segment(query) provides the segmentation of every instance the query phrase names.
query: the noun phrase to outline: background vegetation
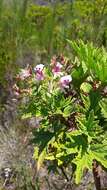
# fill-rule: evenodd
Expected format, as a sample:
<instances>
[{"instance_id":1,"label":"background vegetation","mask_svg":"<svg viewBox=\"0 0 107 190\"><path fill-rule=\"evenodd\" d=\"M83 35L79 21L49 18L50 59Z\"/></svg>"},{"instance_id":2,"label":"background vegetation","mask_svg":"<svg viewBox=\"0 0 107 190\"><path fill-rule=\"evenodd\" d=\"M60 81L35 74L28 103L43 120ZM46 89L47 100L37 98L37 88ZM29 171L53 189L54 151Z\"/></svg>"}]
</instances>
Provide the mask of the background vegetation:
<instances>
[{"instance_id":1,"label":"background vegetation","mask_svg":"<svg viewBox=\"0 0 107 190\"><path fill-rule=\"evenodd\" d=\"M86 42L87 41L95 42L93 43L98 46L102 46L106 47L106 40L107 34L106 30L107 24L107 4L106 0L94 0L96 1L91 0L89 1L85 0L67 1L63 2L57 1L53 4L39 5L30 0L24 0L20 1L16 0L9 1L1 0L0 3L0 73L0 78L1 84L4 80L5 74L14 70L18 65L16 64L17 60L22 59L25 54L29 52L33 53L38 52L44 56L49 57L55 53L68 53L67 43L66 39L73 40L82 39Z\"/></svg>"}]
</instances>

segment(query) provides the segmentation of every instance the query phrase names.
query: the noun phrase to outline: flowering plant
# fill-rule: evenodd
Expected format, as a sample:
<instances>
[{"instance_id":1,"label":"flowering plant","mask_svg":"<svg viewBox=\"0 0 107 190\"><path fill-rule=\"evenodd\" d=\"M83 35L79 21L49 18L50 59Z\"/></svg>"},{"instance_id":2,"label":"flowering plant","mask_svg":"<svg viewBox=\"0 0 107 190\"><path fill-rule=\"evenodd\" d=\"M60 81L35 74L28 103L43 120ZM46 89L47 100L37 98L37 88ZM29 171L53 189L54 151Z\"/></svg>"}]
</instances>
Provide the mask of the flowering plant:
<instances>
[{"instance_id":1,"label":"flowering plant","mask_svg":"<svg viewBox=\"0 0 107 190\"><path fill-rule=\"evenodd\" d=\"M24 117L38 117L40 122L38 127L34 129L34 137L33 142L35 145L34 157L38 160L37 165L38 171L44 160L50 160L50 163L54 165L54 167L67 167L69 163L72 165L73 177L75 177L76 183L79 183L83 174L85 168L89 169L93 169L93 173L95 178L96 188L97 186L98 172L96 175L96 169L99 162L103 167L107 168L107 142L106 138L107 134L107 105L106 107L107 99L107 92L106 88L107 82L107 71L106 73L107 65L107 54L104 49L99 49L95 48L92 44L85 44L81 41L77 43L73 42L68 42L71 44L77 55L72 62L66 58L61 55L57 57L55 55L52 59L49 68L41 64L36 66L32 72L31 76L24 77L25 81L29 84L29 91L27 91L29 96L29 100L26 104L24 108Z\"/></svg>"}]
</instances>

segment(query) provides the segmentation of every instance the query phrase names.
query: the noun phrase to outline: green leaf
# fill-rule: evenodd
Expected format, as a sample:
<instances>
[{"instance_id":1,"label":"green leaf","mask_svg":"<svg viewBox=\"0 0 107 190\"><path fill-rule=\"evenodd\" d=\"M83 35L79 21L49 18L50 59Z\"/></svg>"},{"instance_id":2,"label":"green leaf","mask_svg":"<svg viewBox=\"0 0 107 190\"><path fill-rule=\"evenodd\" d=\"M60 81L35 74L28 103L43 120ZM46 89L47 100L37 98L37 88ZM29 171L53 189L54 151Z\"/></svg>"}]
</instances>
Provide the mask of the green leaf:
<instances>
[{"instance_id":1,"label":"green leaf","mask_svg":"<svg viewBox=\"0 0 107 190\"><path fill-rule=\"evenodd\" d=\"M106 169L107 167L107 142L103 142L102 144L97 144L91 145L91 150L93 158L94 159L95 159L101 163Z\"/></svg>"},{"instance_id":2,"label":"green leaf","mask_svg":"<svg viewBox=\"0 0 107 190\"><path fill-rule=\"evenodd\" d=\"M75 173L76 179L75 177L76 184L79 184L81 181L81 177L82 179L84 169L87 169L85 168L90 169L92 168L92 156L91 155L86 153L82 156L81 156L79 152L79 155L75 158L77 159L72 160L74 161L72 162L76 164L76 169Z\"/></svg>"},{"instance_id":3,"label":"green leaf","mask_svg":"<svg viewBox=\"0 0 107 190\"><path fill-rule=\"evenodd\" d=\"M66 107L65 106L63 113L64 118L65 117L69 117L71 113L72 109L71 105L70 105Z\"/></svg>"},{"instance_id":4,"label":"green leaf","mask_svg":"<svg viewBox=\"0 0 107 190\"><path fill-rule=\"evenodd\" d=\"M80 88L80 86L84 81L86 79L86 75L84 75L83 69L81 65L73 69L71 74L73 79L73 82L74 86L78 88L79 86Z\"/></svg>"},{"instance_id":5,"label":"green leaf","mask_svg":"<svg viewBox=\"0 0 107 190\"><path fill-rule=\"evenodd\" d=\"M38 159L39 153L39 147L35 147L34 150L33 158L36 159Z\"/></svg>"},{"instance_id":6,"label":"green leaf","mask_svg":"<svg viewBox=\"0 0 107 190\"><path fill-rule=\"evenodd\" d=\"M93 139L96 137L96 133L95 132L96 128L99 129L98 121L96 120L95 119L94 111L92 109L89 113L89 115L87 118L86 115L82 114L76 117L76 121L78 122L78 127L81 132L82 133L86 135L88 139L88 143L90 143L92 140Z\"/></svg>"},{"instance_id":7,"label":"green leaf","mask_svg":"<svg viewBox=\"0 0 107 190\"><path fill-rule=\"evenodd\" d=\"M58 166L62 165L63 163L63 161L59 159L57 160L58 162Z\"/></svg>"},{"instance_id":8,"label":"green leaf","mask_svg":"<svg viewBox=\"0 0 107 190\"><path fill-rule=\"evenodd\" d=\"M107 99L104 99L100 101L99 104L100 105L102 114L104 117L105 118L107 119Z\"/></svg>"},{"instance_id":9,"label":"green leaf","mask_svg":"<svg viewBox=\"0 0 107 190\"><path fill-rule=\"evenodd\" d=\"M92 87L89 83L85 82L81 84L80 88L83 92L88 93L89 93L92 88Z\"/></svg>"},{"instance_id":10,"label":"green leaf","mask_svg":"<svg viewBox=\"0 0 107 190\"><path fill-rule=\"evenodd\" d=\"M22 119L27 119L32 117L32 113L26 113L22 115Z\"/></svg>"},{"instance_id":11,"label":"green leaf","mask_svg":"<svg viewBox=\"0 0 107 190\"><path fill-rule=\"evenodd\" d=\"M94 159L95 159L99 162L106 168L107 168L107 153L105 157L105 154L101 153L100 154L100 150L99 153L94 151L92 152L93 156L92 154L93 158Z\"/></svg>"},{"instance_id":12,"label":"green leaf","mask_svg":"<svg viewBox=\"0 0 107 190\"><path fill-rule=\"evenodd\" d=\"M106 141L100 144L92 144L91 146L91 150L104 155L107 155L107 142Z\"/></svg>"},{"instance_id":13,"label":"green leaf","mask_svg":"<svg viewBox=\"0 0 107 190\"><path fill-rule=\"evenodd\" d=\"M67 155L77 153L78 152L78 148L76 147L73 148L72 146L71 148L67 148L66 151L66 153Z\"/></svg>"},{"instance_id":14,"label":"green leaf","mask_svg":"<svg viewBox=\"0 0 107 190\"><path fill-rule=\"evenodd\" d=\"M79 130L76 130L66 133L67 137L77 136L82 135L82 131Z\"/></svg>"},{"instance_id":15,"label":"green leaf","mask_svg":"<svg viewBox=\"0 0 107 190\"><path fill-rule=\"evenodd\" d=\"M46 153L46 148L44 148L40 154L37 161L37 170L38 172L40 168L43 163L44 159L45 161Z\"/></svg>"},{"instance_id":16,"label":"green leaf","mask_svg":"<svg viewBox=\"0 0 107 190\"><path fill-rule=\"evenodd\" d=\"M82 99L84 105L83 112L85 112L85 113L89 111L90 107L90 100L89 96L81 95L81 99Z\"/></svg>"},{"instance_id":17,"label":"green leaf","mask_svg":"<svg viewBox=\"0 0 107 190\"><path fill-rule=\"evenodd\" d=\"M74 41L74 42L67 40L69 43L73 48L77 54L78 57L84 72L85 74L87 71L88 75L92 76L92 78L97 80L98 79L104 83L105 82L107 82L107 71L106 73L107 67L107 52L103 49L105 48L98 48L94 47L92 43L88 43L86 44L81 40L80 40L77 42Z\"/></svg>"},{"instance_id":18,"label":"green leaf","mask_svg":"<svg viewBox=\"0 0 107 190\"><path fill-rule=\"evenodd\" d=\"M47 160L55 160L55 156L53 154L49 154L44 158Z\"/></svg>"}]
</instances>

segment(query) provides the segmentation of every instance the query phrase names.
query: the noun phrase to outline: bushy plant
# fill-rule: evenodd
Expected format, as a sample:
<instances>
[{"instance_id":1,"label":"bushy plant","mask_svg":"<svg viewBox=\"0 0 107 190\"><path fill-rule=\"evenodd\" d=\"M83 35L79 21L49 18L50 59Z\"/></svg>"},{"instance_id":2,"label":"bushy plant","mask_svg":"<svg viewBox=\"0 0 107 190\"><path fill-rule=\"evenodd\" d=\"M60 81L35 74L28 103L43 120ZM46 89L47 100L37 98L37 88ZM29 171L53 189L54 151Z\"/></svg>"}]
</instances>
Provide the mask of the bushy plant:
<instances>
[{"instance_id":1,"label":"bushy plant","mask_svg":"<svg viewBox=\"0 0 107 190\"><path fill-rule=\"evenodd\" d=\"M63 57L62 55L53 57L49 66L44 66L43 64L37 65L34 69L28 68L22 70L17 77L19 86L15 85L14 90L16 96L28 95L29 99L25 105L23 118L30 117L35 117L39 119L39 126L36 127L33 132L34 136L33 142L35 146L34 156L37 161L37 169L39 170L40 166L46 159L50 162L49 166L53 165L54 169L58 167L67 167L70 163L72 166L72 174L77 184L80 183L85 169L93 170L96 186L98 185L98 166L99 164L106 168L107 168L107 143L106 139L107 135L107 105L106 107L107 99L107 74L106 70L107 54L104 48L96 48L91 44L85 44L81 41L77 42L79 43L68 41L73 48L75 56L73 60Z\"/></svg>"}]
</instances>

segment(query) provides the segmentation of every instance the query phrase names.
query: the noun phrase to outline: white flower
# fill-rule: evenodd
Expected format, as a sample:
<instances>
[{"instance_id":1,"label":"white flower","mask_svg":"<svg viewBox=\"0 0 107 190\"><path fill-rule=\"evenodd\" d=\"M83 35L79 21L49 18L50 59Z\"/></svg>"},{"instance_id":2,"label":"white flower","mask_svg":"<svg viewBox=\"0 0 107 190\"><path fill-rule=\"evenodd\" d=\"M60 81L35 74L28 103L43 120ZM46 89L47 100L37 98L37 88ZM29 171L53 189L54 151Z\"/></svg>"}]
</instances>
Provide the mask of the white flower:
<instances>
[{"instance_id":1,"label":"white flower","mask_svg":"<svg viewBox=\"0 0 107 190\"><path fill-rule=\"evenodd\" d=\"M60 86L63 88L69 88L69 85L72 80L72 77L69 75L67 75L60 78Z\"/></svg>"},{"instance_id":2,"label":"white flower","mask_svg":"<svg viewBox=\"0 0 107 190\"><path fill-rule=\"evenodd\" d=\"M35 72L40 71L42 71L44 67L44 65L42 64L38 64L40 65L37 65L34 69Z\"/></svg>"},{"instance_id":3,"label":"white flower","mask_svg":"<svg viewBox=\"0 0 107 190\"><path fill-rule=\"evenodd\" d=\"M39 81L44 79L44 74L43 70L44 66L43 64L38 64L40 65L37 65L34 69L37 81L38 80Z\"/></svg>"}]
</instances>

